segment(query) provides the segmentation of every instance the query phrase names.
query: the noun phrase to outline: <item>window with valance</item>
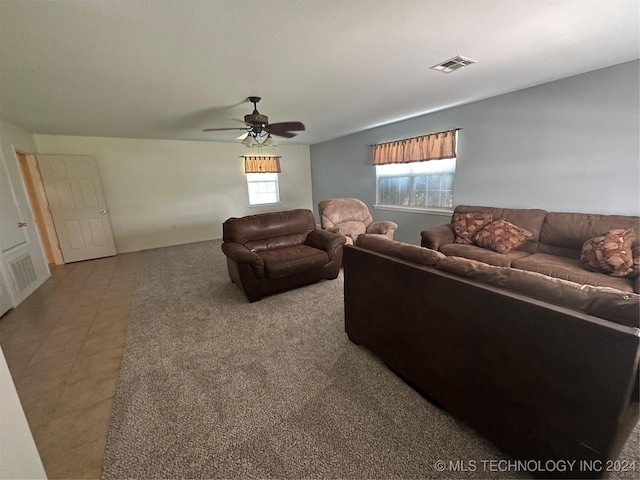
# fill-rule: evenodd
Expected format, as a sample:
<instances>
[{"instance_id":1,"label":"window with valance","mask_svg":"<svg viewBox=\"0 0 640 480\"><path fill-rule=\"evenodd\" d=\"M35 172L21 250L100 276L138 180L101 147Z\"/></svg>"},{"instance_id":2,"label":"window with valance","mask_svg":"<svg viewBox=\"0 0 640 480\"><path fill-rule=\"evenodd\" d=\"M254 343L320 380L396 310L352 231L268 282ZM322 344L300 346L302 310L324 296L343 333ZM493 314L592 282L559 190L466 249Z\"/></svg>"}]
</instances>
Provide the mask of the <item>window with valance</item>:
<instances>
[{"instance_id":1,"label":"window with valance","mask_svg":"<svg viewBox=\"0 0 640 480\"><path fill-rule=\"evenodd\" d=\"M397 208L451 211L453 204L453 192L456 161L457 133L459 128L446 131L379 144L372 146L372 163L376 168L376 206Z\"/></svg>"},{"instance_id":2,"label":"window with valance","mask_svg":"<svg viewBox=\"0 0 640 480\"><path fill-rule=\"evenodd\" d=\"M249 198L249 205L257 205L274 204L279 203L279 180L278 175L281 171L279 156L244 156L244 167L247 179L248 192Z\"/></svg>"}]
</instances>

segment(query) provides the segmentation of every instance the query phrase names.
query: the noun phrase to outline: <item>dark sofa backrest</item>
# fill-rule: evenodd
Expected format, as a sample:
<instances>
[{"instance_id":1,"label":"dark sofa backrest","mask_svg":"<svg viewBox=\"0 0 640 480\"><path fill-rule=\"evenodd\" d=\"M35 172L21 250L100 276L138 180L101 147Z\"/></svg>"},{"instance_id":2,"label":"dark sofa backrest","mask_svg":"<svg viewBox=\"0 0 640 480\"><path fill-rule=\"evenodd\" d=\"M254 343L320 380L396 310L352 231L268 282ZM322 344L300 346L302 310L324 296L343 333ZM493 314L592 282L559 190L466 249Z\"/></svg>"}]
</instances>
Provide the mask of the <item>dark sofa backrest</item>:
<instances>
[{"instance_id":1,"label":"dark sofa backrest","mask_svg":"<svg viewBox=\"0 0 640 480\"><path fill-rule=\"evenodd\" d=\"M503 218L514 224L531 232L533 236L516 250L532 253L536 253L540 234L547 211L540 209L515 209L480 206L458 205L455 209L455 213L490 212L495 220Z\"/></svg>"},{"instance_id":2,"label":"dark sofa backrest","mask_svg":"<svg viewBox=\"0 0 640 480\"><path fill-rule=\"evenodd\" d=\"M456 213L485 212L491 212L494 220L504 218L516 225L526 229L533 233L533 237L517 249L531 253L544 253L571 258L580 259L583 244L587 240L600 235L612 229L627 228L634 229L636 237L633 243L634 247L640 244L640 217L634 216L593 214L558 212L550 212L540 209L515 209L480 206L460 205L455 208Z\"/></svg>"},{"instance_id":3,"label":"dark sofa backrest","mask_svg":"<svg viewBox=\"0 0 640 480\"><path fill-rule=\"evenodd\" d=\"M239 243L254 251L257 251L303 244L306 240L308 234L316 228L315 219L311 210L297 209L288 211L267 213L247 216L239 218L230 218L223 223L223 241Z\"/></svg>"},{"instance_id":4,"label":"dark sofa backrest","mask_svg":"<svg viewBox=\"0 0 640 480\"><path fill-rule=\"evenodd\" d=\"M637 421L638 330L481 283L349 245L344 247L344 278L345 330L351 341L365 347L406 380L516 459L549 458L596 460L603 463L616 458ZM576 469L566 476L586 478L594 474ZM416 284L424 294L416 294Z\"/></svg>"},{"instance_id":5,"label":"dark sofa backrest","mask_svg":"<svg viewBox=\"0 0 640 480\"><path fill-rule=\"evenodd\" d=\"M640 217L632 216L591 214L556 212L549 212L546 217L542 227L540 238L539 252L579 259L581 254L583 244L587 240L603 234L609 230L614 229L627 228L634 229L636 236L633 246L638 245L638 237L640 233Z\"/></svg>"}]
</instances>

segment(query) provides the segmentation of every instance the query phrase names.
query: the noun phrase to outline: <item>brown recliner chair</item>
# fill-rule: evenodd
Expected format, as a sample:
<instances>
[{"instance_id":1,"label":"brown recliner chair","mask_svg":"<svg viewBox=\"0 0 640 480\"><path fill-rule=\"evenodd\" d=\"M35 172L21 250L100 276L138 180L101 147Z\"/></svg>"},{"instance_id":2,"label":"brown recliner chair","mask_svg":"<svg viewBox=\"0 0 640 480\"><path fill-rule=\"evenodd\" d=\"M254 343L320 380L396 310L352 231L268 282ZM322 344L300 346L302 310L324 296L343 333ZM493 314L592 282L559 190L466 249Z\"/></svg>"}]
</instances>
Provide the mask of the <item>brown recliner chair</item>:
<instances>
[{"instance_id":1,"label":"brown recliner chair","mask_svg":"<svg viewBox=\"0 0 640 480\"><path fill-rule=\"evenodd\" d=\"M325 230L333 233L337 233L346 237L346 244L354 244L359 234L375 234L384 236L393 240L394 233L398 226L395 222L387 221L383 221L373 222L372 217L365 203L358 199L354 198L335 198L320 201L318 207L321 223L321 227Z\"/></svg>"},{"instance_id":2,"label":"brown recliner chair","mask_svg":"<svg viewBox=\"0 0 640 480\"><path fill-rule=\"evenodd\" d=\"M335 279L339 273L342 261L342 250L345 240L342 236L316 228L315 218L310 210L299 209L287 211L268 213L228 219L223 223L223 240L222 249L226 256L229 275L232 281L240 287L250 302L255 302L266 296L316 282L322 279Z\"/></svg>"}]
</instances>

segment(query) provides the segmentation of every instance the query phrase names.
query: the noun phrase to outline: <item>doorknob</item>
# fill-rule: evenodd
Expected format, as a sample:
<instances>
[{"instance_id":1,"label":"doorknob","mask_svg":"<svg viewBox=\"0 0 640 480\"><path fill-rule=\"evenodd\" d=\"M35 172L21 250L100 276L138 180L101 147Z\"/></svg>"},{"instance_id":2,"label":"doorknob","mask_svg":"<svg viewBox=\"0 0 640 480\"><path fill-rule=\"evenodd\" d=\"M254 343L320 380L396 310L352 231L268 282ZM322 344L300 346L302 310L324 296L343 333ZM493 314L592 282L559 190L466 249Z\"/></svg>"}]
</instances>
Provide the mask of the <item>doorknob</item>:
<instances>
[{"instance_id":1,"label":"doorknob","mask_svg":"<svg viewBox=\"0 0 640 480\"><path fill-rule=\"evenodd\" d=\"M104 210L99 213L102 215L106 215L108 212L105 210Z\"/></svg>"},{"instance_id":2,"label":"doorknob","mask_svg":"<svg viewBox=\"0 0 640 480\"><path fill-rule=\"evenodd\" d=\"M27 225L27 223L21 222L19 222L18 225L19 228L26 227Z\"/></svg>"}]
</instances>

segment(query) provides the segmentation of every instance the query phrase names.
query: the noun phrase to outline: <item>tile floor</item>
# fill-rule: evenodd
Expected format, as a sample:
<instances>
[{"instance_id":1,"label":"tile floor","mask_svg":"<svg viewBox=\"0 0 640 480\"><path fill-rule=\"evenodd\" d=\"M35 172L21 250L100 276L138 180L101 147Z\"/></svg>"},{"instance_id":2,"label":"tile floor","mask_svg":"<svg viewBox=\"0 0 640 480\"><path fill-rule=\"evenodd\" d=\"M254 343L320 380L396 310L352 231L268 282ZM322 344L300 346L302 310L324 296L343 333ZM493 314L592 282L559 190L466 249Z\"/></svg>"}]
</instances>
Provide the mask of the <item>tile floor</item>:
<instances>
[{"instance_id":1,"label":"tile floor","mask_svg":"<svg viewBox=\"0 0 640 480\"><path fill-rule=\"evenodd\" d=\"M128 253L107 258L51 267L52 276L18 307L0 317L0 343L47 474L49 478L82 479L100 479L113 398L119 373L131 302L141 261L139 253Z\"/></svg>"}]
</instances>

